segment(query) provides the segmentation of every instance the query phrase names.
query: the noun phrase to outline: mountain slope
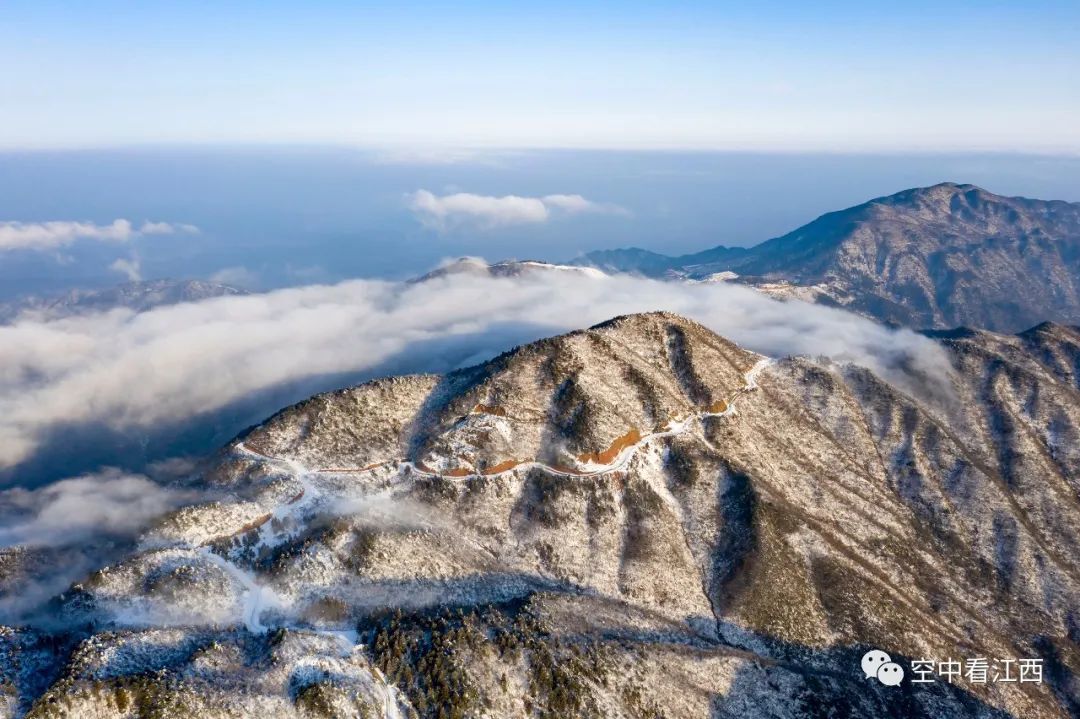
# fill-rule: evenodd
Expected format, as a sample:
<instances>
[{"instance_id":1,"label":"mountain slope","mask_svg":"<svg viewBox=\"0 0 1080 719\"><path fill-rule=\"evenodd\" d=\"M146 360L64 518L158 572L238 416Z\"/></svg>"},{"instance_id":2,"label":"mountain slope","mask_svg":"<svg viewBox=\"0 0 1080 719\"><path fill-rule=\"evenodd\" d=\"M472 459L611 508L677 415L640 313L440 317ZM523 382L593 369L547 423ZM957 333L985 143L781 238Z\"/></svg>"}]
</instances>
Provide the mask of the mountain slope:
<instances>
[{"instance_id":1,"label":"mountain slope","mask_svg":"<svg viewBox=\"0 0 1080 719\"><path fill-rule=\"evenodd\" d=\"M652 256L644 266L635 266L635 251L611 251L586 255L580 262L604 268L701 279L723 271L737 272L742 281L783 295L804 286L816 300L845 306L878 319L918 328L968 326L1015 332L1045 320L1074 324L1080 322L1080 204L999 196L970 185L944 183L930 187L909 190L824 216L787 234L740 252L722 247L664 262Z\"/></svg>"},{"instance_id":2,"label":"mountain slope","mask_svg":"<svg viewBox=\"0 0 1080 719\"><path fill-rule=\"evenodd\" d=\"M766 361L684 318L658 313L617 318L600 326L517 348L481 365L446 375L390 378L311 398L274 416L227 447L194 482L209 499L167 515L145 534L136 550L68 592L55 611L97 630L47 638L25 628L0 632L1 673L23 702L36 698L43 665L61 674L35 702L32 716L124 716L119 704L164 706L175 715L378 716L814 717L818 716L1063 717L1080 706L1080 617L1080 332L1048 323L1016 337L968 330L939 337L951 359L952 394L925 399L905 394L864 369L795 358ZM920 657L1041 657L1047 666L1047 683L882 686L862 679L858 658L874 646L907 663Z\"/></svg>"}]
</instances>

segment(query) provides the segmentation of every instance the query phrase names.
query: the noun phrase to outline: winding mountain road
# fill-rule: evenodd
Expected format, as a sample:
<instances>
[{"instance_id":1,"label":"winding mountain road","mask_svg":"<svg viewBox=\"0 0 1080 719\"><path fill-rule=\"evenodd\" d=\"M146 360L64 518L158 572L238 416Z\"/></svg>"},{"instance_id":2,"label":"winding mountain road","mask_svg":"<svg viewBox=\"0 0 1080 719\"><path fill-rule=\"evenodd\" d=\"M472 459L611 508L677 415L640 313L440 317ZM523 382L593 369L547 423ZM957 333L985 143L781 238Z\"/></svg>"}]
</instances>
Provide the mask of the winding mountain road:
<instances>
[{"instance_id":1,"label":"winding mountain road","mask_svg":"<svg viewBox=\"0 0 1080 719\"><path fill-rule=\"evenodd\" d=\"M569 478L598 476L624 470L638 450L654 440L678 435L684 433L697 423L709 417L729 416L735 413L736 401L745 394L758 388L757 380L760 375L774 360L766 357L755 363L744 375L745 385L725 402L727 408L720 412L701 412L682 420L669 422L668 429L641 436L637 441L621 450L611 462L588 469L573 470L534 460L517 463L499 471L490 473L476 472L463 475L454 475L424 468L409 460L398 460L398 474L408 472L418 476L463 481L482 476L487 478L503 476L525 469L538 469L553 475ZM334 474L354 474L370 472L395 461L386 460L355 468L324 468L304 471L295 460L273 457L259 453L240 442L235 446L238 451L266 462L282 463L300 469L305 473ZM298 478L304 481L303 474L296 474Z\"/></svg>"},{"instance_id":2,"label":"winding mountain road","mask_svg":"<svg viewBox=\"0 0 1080 719\"><path fill-rule=\"evenodd\" d=\"M736 401L745 394L756 389L758 377L773 360L763 357L744 374L745 384L726 403L726 408L721 412L702 412L679 421L670 422L667 429L640 437L637 441L621 450L611 462L594 468L579 470L569 470L537 461L521 462L501 471L482 475L449 476L422 468L410 461L398 461L398 473L465 481L478 476L491 477L503 476L524 469L539 469L550 474L569 478L598 476L614 472L624 471L638 450L655 440L680 435L708 417L729 416L735 413ZM256 460L285 467L301 484L302 489L293 499L275 508L271 516L278 520L292 519L295 526L301 524L303 514L325 494L312 479L313 475L322 474L370 472L393 461L389 460L359 468L309 469L294 459L268 456L250 448L241 441L234 446L234 452ZM242 622L249 632L261 634L270 629L261 621L262 613L268 609L282 607L282 601L271 588L259 582L256 574L215 553L207 546L199 550L204 558L227 573L244 588ZM275 528L280 522L265 522L260 529L260 543L266 546L275 546L291 537L290 531ZM350 648L358 641L354 632L304 629L317 634L334 637Z\"/></svg>"}]
</instances>

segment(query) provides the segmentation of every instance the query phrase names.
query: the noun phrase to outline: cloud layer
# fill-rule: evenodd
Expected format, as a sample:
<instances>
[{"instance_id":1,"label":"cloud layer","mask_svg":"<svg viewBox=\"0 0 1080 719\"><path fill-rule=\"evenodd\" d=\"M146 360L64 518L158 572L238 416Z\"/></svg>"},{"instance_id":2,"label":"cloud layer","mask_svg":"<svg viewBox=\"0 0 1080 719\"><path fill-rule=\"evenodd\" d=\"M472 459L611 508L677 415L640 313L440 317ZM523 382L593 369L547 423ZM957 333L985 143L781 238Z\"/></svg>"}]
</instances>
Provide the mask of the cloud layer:
<instances>
[{"instance_id":1,"label":"cloud layer","mask_svg":"<svg viewBox=\"0 0 1080 719\"><path fill-rule=\"evenodd\" d=\"M664 309L686 315L745 346L770 355L811 354L853 361L886 373L899 366L930 373L948 365L937 343L907 330L894 331L840 310L794 302L778 302L747 288L723 284L688 285L628 277L597 277L556 272L534 272L515 279L451 275L413 284L361 281L287 289L259 295L220 298L160 308L139 314L126 310L41 322L24 321L0 328L0 469L9 469L33 456L57 430L82 423L130 433L190 419L283 384L337 374L371 371L398 357L411 357L413 369L446 370L448 362L480 361L518 342L587 326L620 314ZM456 353L451 361L438 350L454 344Z\"/></svg>"},{"instance_id":2,"label":"cloud layer","mask_svg":"<svg viewBox=\"0 0 1080 719\"><path fill-rule=\"evenodd\" d=\"M21 550L10 555L5 571L0 577L0 623L19 623L32 618L48 626L61 622L55 611L41 611L49 600L95 569L124 555L136 538L155 518L176 507L196 500L200 495L187 491L166 489L144 476L125 473L114 468L58 482L34 491L18 488L0 492L0 554L5 547L19 545Z\"/></svg>"},{"instance_id":3,"label":"cloud layer","mask_svg":"<svg viewBox=\"0 0 1080 719\"><path fill-rule=\"evenodd\" d=\"M440 231L465 224L488 228L495 228L511 225L545 223L556 213L568 214L597 213L626 214L624 209L614 205L596 203L576 194L554 194L541 197L527 197L508 195L499 197L464 193L457 193L439 196L427 190L420 190L408 196L409 207L424 224Z\"/></svg>"},{"instance_id":4,"label":"cloud layer","mask_svg":"<svg viewBox=\"0 0 1080 719\"><path fill-rule=\"evenodd\" d=\"M122 243L127 242L139 236L197 233L198 229L192 225L161 222L146 222L137 227L125 219L118 219L107 225L98 225L90 222L56 221L33 223L11 222L0 222L0 251L21 249L38 250L50 250L69 245L79 240L91 240L103 242Z\"/></svg>"},{"instance_id":5,"label":"cloud layer","mask_svg":"<svg viewBox=\"0 0 1080 719\"><path fill-rule=\"evenodd\" d=\"M0 510L16 511L22 519L15 521L6 521L0 528L0 547L18 544L32 547L70 545L92 535L134 535L152 519L177 506L185 495L162 488L144 476L125 474L113 468L98 473L61 481L35 491L16 489L0 492Z\"/></svg>"}]
</instances>

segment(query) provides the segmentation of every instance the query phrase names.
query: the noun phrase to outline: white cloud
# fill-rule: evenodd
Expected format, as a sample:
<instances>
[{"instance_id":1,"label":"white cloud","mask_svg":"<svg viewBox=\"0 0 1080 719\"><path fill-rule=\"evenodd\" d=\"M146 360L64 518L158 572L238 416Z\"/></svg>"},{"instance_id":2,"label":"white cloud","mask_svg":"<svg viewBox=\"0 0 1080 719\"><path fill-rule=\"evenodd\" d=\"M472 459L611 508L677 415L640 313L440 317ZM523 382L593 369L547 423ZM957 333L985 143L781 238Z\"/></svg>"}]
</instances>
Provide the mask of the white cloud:
<instances>
[{"instance_id":1,"label":"white cloud","mask_svg":"<svg viewBox=\"0 0 1080 719\"><path fill-rule=\"evenodd\" d=\"M196 226L189 224L180 224L161 222L144 222L139 228L139 234L148 235L194 234L198 234L199 230Z\"/></svg>"},{"instance_id":2,"label":"white cloud","mask_svg":"<svg viewBox=\"0 0 1080 719\"><path fill-rule=\"evenodd\" d=\"M595 211L600 211L600 205L589 200L578 194L552 194L541 198L546 206L551 207L558 208L569 213L575 213Z\"/></svg>"},{"instance_id":3,"label":"white cloud","mask_svg":"<svg viewBox=\"0 0 1080 719\"><path fill-rule=\"evenodd\" d=\"M127 474L115 469L107 469L98 473L60 481L38 490L13 489L0 493L0 507L17 511L25 519L0 525L0 545L53 546L71 544L91 535L134 535L152 519L163 514L190 497L163 488L143 476Z\"/></svg>"},{"instance_id":4,"label":"white cloud","mask_svg":"<svg viewBox=\"0 0 1080 719\"><path fill-rule=\"evenodd\" d=\"M80 239L119 243L127 242L141 235L191 234L199 232L193 225L158 222L146 222L137 228L127 219L118 219L107 225L99 225L88 222L66 221L53 221L34 223L27 223L10 221L0 222L0 251L21 249L40 250L50 250L69 245Z\"/></svg>"},{"instance_id":5,"label":"white cloud","mask_svg":"<svg viewBox=\"0 0 1080 719\"><path fill-rule=\"evenodd\" d=\"M242 266L234 266L219 270L210 276L210 281L217 283L245 289L249 289L258 285L258 275L247 268Z\"/></svg>"},{"instance_id":6,"label":"white cloud","mask_svg":"<svg viewBox=\"0 0 1080 719\"><path fill-rule=\"evenodd\" d=\"M614 205L595 203L577 194L554 194L541 197L527 197L508 195L499 197L460 192L439 196L427 190L420 190L408 196L409 206L424 224L442 230L463 224L471 224L486 228L493 228L510 225L543 223L549 220L555 213L576 214L588 212L627 214L624 209Z\"/></svg>"},{"instance_id":7,"label":"white cloud","mask_svg":"<svg viewBox=\"0 0 1080 719\"><path fill-rule=\"evenodd\" d=\"M369 372L395 358L414 357L414 366L438 372L466 355L476 359L494 355L515 343L593 324L621 314L662 309L685 315L748 347L772 355L800 354L825 355L882 370L905 365L929 373L948 365L938 344L907 330L894 331L840 310L796 302L778 302L748 288L724 284L685 285L628 277L593 276L575 273L539 272L515 278L495 278L456 274L412 285L365 280L288 289L257 295L221 298L160 308L139 314L119 309L102 314L0 327L0 469L9 468L31 457L51 435L73 423L89 423L123 431L151 428L165 422L184 421L285 383L345 373ZM456 361L441 355L438 346L456 349Z\"/></svg>"},{"instance_id":8,"label":"white cloud","mask_svg":"<svg viewBox=\"0 0 1080 719\"><path fill-rule=\"evenodd\" d=\"M138 536L157 517L179 506L198 500L204 496L190 491L167 489L143 476L108 468L94 473L60 481L38 490L14 489L0 492L0 548L15 545L24 546L29 571L0 579L0 623L22 623L29 620L49 626L60 620L45 608L47 601L87 575L92 570L119 558L130 540Z\"/></svg>"},{"instance_id":9,"label":"white cloud","mask_svg":"<svg viewBox=\"0 0 1080 719\"><path fill-rule=\"evenodd\" d=\"M109 269L124 275L132 282L136 282L142 280L141 269L141 263L137 257L133 257L129 259L119 258L109 265Z\"/></svg>"},{"instance_id":10,"label":"white cloud","mask_svg":"<svg viewBox=\"0 0 1080 719\"><path fill-rule=\"evenodd\" d=\"M468 193L456 193L439 197L426 190L420 190L410 196L410 207L425 223L443 229L450 223L462 220L470 220L487 227L545 222L549 216L549 210L540 199L510 195L501 197L485 196Z\"/></svg>"}]
</instances>

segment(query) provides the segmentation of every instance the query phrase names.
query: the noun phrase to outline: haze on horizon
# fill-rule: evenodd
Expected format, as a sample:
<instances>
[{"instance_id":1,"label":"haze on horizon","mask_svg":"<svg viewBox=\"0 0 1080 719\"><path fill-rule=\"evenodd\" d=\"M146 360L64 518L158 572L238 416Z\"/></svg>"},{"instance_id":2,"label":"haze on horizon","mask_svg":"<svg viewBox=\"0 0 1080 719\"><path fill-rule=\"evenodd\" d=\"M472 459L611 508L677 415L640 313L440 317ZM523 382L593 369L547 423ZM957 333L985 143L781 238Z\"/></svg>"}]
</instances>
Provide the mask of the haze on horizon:
<instances>
[{"instance_id":1,"label":"haze on horizon","mask_svg":"<svg viewBox=\"0 0 1080 719\"><path fill-rule=\"evenodd\" d=\"M968 151L1080 153L1080 86L1075 81L1080 65L1080 5L1066 0L885 4L837 0L808 4L785 0L761 3L685 2L658 6L642 2L548 3L528 9L483 1L454 3L245 2L218 4L113 0L79 3L17 0L0 5L0 87L6 102L0 118L0 148L23 150L177 144L323 144L389 147L414 154L463 147L659 148L839 152Z\"/></svg>"},{"instance_id":2,"label":"haze on horizon","mask_svg":"<svg viewBox=\"0 0 1080 719\"><path fill-rule=\"evenodd\" d=\"M1080 51L1075 44L1080 6L1059 0L1024 4L962 0L945 6L920 0L899 5L832 0L812 5L783 0L745 5L732 2L552 2L528 9L485 1L360 3L336 0L203 3L100 0L84 3L15 0L0 7L0 299L115 284L126 279L199 278L260 290L361 277L402 279L461 255L565 261L592 250L632 246L673 254L760 243L827 213L906 189L945 181L970 182L1000 194L1079 201L1080 184Z\"/></svg>"}]
</instances>

